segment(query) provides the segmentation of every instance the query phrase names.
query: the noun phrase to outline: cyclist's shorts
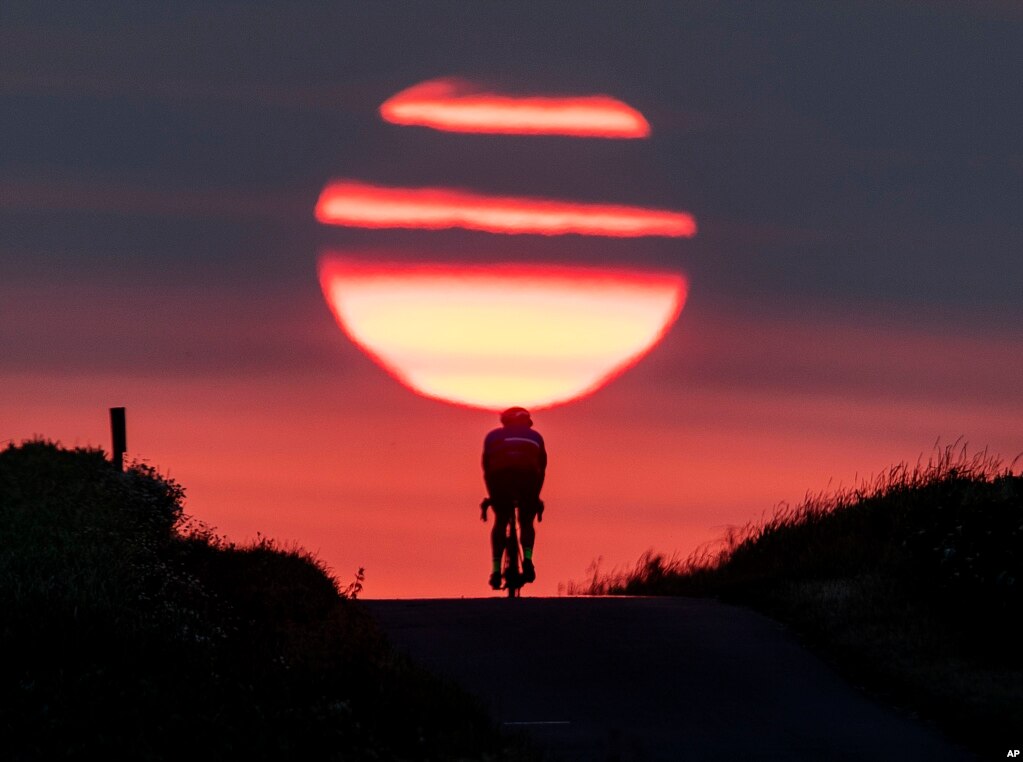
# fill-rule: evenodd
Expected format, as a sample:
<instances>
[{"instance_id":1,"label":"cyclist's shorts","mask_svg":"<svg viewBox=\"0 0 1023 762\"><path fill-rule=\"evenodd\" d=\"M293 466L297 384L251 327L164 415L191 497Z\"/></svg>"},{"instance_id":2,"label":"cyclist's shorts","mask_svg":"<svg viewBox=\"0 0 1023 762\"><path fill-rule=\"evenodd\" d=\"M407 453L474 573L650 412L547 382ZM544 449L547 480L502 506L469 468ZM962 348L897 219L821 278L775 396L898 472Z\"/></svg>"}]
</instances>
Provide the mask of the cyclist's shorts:
<instances>
[{"instance_id":1,"label":"cyclist's shorts","mask_svg":"<svg viewBox=\"0 0 1023 762\"><path fill-rule=\"evenodd\" d=\"M518 502L520 510L520 518L525 518L527 514L534 517L539 508L539 496L543 483L543 473L531 470L501 470L485 474L485 483L495 511L502 511L512 507Z\"/></svg>"}]
</instances>

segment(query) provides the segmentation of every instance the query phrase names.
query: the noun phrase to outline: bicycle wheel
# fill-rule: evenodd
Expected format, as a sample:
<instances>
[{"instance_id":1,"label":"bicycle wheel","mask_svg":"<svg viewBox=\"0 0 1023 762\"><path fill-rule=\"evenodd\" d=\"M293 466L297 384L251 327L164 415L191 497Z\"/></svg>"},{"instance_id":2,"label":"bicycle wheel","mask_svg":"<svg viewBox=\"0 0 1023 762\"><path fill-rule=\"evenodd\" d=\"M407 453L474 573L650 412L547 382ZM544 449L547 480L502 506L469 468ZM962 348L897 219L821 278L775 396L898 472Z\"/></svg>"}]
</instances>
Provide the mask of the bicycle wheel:
<instances>
[{"instance_id":1,"label":"bicycle wheel","mask_svg":"<svg viewBox=\"0 0 1023 762\"><path fill-rule=\"evenodd\" d=\"M518 597L523 583L520 564L520 556L517 527L517 511L513 511L508 524L504 554L504 578L508 597Z\"/></svg>"}]
</instances>

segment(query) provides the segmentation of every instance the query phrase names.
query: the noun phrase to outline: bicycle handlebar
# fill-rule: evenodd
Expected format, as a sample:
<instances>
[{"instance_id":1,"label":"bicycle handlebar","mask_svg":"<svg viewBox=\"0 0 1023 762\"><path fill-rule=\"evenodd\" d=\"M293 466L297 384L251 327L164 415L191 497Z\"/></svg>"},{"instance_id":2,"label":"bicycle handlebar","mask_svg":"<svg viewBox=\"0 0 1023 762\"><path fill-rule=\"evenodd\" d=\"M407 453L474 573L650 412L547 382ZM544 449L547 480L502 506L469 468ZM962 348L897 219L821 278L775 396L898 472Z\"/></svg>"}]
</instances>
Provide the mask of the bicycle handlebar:
<instances>
[{"instance_id":1,"label":"bicycle handlebar","mask_svg":"<svg viewBox=\"0 0 1023 762\"><path fill-rule=\"evenodd\" d=\"M487 520L487 510L493 505L492 501L488 496L480 502L481 516L481 521L486 522ZM543 500L538 500L538 508L536 516L538 522L542 523L545 505Z\"/></svg>"}]
</instances>

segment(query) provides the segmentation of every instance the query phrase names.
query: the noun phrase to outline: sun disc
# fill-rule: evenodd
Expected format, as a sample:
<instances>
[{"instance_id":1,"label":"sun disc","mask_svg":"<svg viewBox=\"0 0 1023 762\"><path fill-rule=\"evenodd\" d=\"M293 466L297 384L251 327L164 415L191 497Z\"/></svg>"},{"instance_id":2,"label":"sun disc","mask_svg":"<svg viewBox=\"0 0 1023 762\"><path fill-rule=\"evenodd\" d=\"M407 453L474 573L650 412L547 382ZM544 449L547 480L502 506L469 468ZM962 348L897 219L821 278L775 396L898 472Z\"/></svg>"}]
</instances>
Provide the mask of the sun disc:
<instances>
[{"instance_id":1,"label":"sun disc","mask_svg":"<svg viewBox=\"0 0 1023 762\"><path fill-rule=\"evenodd\" d=\"M481 266L457 265L413 266L367 262L329 253L320 259L320 285L341 329L363 350L403 384L425 396L476 407L498 409L513 404L542 408L565 402L595 391L636 362L661 339L683 308L687 286L684 277L674 274L571 267L501 265Z\"/></svg>"}]
</instances>

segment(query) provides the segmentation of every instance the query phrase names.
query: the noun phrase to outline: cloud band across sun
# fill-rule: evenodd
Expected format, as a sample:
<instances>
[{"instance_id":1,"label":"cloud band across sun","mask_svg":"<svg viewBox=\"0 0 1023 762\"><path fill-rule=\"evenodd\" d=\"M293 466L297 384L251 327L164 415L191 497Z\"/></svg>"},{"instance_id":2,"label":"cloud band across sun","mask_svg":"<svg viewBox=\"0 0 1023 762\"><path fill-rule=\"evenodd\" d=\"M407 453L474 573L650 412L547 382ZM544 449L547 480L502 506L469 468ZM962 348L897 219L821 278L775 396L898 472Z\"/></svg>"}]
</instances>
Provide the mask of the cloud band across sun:
<instances>
[{"instance_id":1,"label":"cloud band across sun","mask_svg":"<svg viewBox=\"0 0 1023 762\"><path fill-rule=\"evenodd\" d=\"M369 228L408 228L433 230L459 228L504 234L526 234L557 235L572 234L617 237L693 237L696 233L696 220L685 212L621 205L583 203L539 198L496 196L445 188L407 188L380 186L352 180L338 180L328 184L321 193L315 211L317 220L325 224Z\"/></svg>"}]
</instances>

